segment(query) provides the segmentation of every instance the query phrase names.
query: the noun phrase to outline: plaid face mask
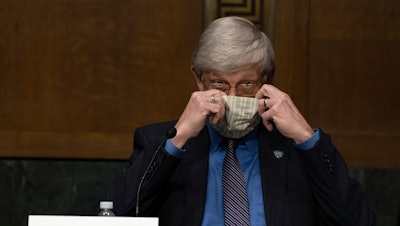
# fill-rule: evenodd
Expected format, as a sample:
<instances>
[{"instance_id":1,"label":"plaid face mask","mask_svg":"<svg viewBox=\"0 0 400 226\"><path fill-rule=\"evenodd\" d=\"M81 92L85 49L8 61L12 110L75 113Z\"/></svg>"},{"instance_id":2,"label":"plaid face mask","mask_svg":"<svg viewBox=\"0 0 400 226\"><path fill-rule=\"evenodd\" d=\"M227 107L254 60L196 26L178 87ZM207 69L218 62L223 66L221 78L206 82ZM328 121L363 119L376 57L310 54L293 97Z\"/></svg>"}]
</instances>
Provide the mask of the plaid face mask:
<instances>
[{"instance_id":1,"label":"plaid face mask","mask_svg":"<svg viewBox=\"0 0 400 226\"><path fill-rule=\"evenodd\" d=\"M258 113L258 99L254 98L235 96L229 96L227 95L222 97L225 100L226 104L225 116L220 122L213 126L218 133L227 138L238 138L242 137L246 135L254 129L258 124L261 118Z\"/></svg>"}]
</instances>

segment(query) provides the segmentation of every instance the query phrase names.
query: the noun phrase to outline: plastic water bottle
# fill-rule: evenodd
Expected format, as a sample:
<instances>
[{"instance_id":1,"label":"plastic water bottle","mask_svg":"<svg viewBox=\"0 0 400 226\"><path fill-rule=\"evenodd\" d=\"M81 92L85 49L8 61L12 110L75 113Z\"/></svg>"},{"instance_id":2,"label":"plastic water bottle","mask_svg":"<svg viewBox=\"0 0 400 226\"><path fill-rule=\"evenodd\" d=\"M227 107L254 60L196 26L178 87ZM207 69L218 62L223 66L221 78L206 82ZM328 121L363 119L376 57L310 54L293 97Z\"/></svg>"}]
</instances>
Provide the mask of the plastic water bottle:
<instances>
[{"instance_id":1,"label":"plastic water bottle","mask_svg":"<svg viewBox=\"0 0 400 226\"><path fill-rule=\"evenodd\" d=\"M100 211L98 215L99 216L115 216L114 212L112 211L113 207L113 202L111 201L101 201L100 204Z\"/></svg>"}]
</instances>

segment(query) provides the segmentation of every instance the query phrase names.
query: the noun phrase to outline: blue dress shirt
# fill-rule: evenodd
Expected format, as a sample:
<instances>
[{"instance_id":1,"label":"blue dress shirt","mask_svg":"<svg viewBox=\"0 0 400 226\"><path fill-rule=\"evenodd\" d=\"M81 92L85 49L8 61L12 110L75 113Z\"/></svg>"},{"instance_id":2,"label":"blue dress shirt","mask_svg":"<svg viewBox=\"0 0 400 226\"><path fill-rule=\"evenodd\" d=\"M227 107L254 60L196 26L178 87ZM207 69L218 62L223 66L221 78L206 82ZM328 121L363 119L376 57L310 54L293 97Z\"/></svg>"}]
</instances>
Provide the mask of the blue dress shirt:
<instances>
[{"instance_id":1,"label":"blue dress shirt","mask_svg":"<svg viewBox=\"0 0 400 226\"><path fill-rule=\"evenodd\" d=\"M249 205L251 225L254 226L266 226L266 217L264 213L264 207L258 153L257 128L245 136L244 136L236 151L236 155L243 171L247 189ZM208 123L208 127L210 138L210 145L209 164L207 190L204 213L202 223L203 226L207 226L211 225L216 226L224 226L223 194L222 193L222 166L226 151L220 146L223 137ZM313 148L319 139L319 130L315 128L313 137L306 141L296 145L296 147L303 150L307 150ZM165 150L170 154L176 157L182 157L185 151L178 148L168 139L165 146Z\"/></svg>"}]
</instances>

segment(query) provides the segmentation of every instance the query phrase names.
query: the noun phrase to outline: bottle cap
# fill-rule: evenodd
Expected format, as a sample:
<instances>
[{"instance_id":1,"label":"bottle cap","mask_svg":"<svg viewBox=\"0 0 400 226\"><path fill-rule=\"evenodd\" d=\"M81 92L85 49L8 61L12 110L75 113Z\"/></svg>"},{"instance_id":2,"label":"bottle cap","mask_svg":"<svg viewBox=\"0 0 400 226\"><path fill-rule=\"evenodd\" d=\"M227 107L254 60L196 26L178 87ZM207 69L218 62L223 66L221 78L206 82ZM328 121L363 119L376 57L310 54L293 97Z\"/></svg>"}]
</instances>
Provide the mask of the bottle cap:
<instances>
[{"instance_id":1,"label":"bottle cap","mask_svg":"<svg viewBox=\"0 0 400 226\"><path fill-rule=\"evenodd\" d=\"M100 204L100 209L113 209L113 202L111 201L101 201Z\"/></svg>"}]
</instances>

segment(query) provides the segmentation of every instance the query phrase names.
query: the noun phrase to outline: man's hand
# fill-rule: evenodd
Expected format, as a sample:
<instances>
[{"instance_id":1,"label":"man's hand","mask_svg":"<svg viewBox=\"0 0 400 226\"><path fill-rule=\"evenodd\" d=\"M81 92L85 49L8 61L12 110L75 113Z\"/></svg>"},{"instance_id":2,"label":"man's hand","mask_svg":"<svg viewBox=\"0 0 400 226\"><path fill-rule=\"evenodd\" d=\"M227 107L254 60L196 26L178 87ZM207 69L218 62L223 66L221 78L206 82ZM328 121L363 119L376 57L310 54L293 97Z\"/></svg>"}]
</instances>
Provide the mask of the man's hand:
<instances>
[{"instance_id":1,"label":"man's hand","mask_svg":"<svg viewBox=\"0 0 400 226\"><path fill-rule=\"evenodd\" d=\"M213 90L200 91L194 92L191 97L184 111L180 117L175 127L177 130L177 135L171 140L178 148L182 148L188 139L192 137L197 136L204 127L206 123L211 115L211 123L215 124L221 120L224 116L225 112L225 102L222 98L222 95L226 95L225 93L218 90L212 89Z\"/></svg>"},{"instance_id":2,"label":"man's hand","mask_svg":"<svg viewBox=\"0 0 400 226\"><path fill-rule=\"evenodd\" d=\"M297 143L300 143L309 139L313 134L313 130L301 114L297 108L294 104L289 95L281 91L275 87L268 84L264 84L261 88L256 94L255 97L259 99L259 108L258 112L262 118L264 126L270 131L272 131L274 124L280 132L285 136L292 139Z\"/></svg>"}]
</instances>

